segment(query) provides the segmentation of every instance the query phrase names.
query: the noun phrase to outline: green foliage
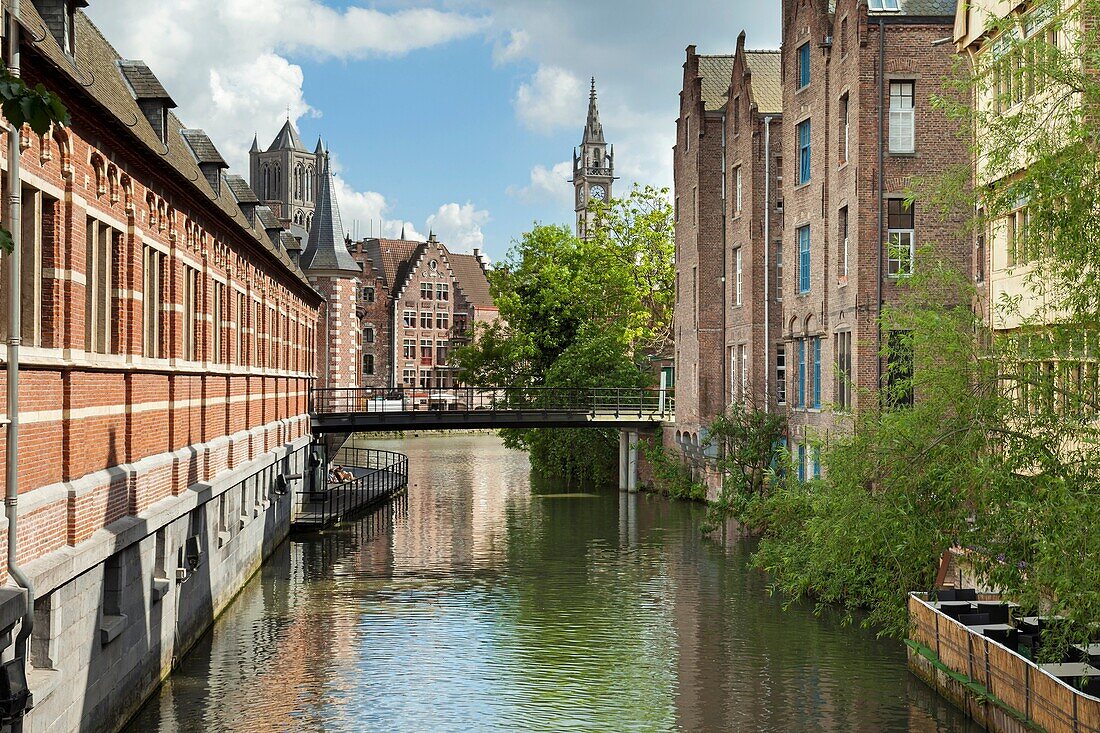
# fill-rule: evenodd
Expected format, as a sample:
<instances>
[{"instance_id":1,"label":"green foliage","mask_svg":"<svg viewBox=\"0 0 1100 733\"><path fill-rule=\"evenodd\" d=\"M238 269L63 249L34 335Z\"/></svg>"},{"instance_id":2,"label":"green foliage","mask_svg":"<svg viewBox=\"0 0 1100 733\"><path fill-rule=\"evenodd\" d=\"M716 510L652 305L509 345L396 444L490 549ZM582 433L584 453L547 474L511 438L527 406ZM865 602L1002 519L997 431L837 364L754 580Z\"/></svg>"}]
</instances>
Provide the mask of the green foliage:
<instances>
[{"instance_id":1,"label":"green foliage","mask_svg":"<svg viewBox=\"0 0 1100 733\"><path fill-rule=\"evenodd\" d=\"M29 87L24 80L11 74L7 67L0 64L0 110L11 125L18 129L26 125L39 135L44 135L54 125L64 126L70 124L70 117L66 108L57 95L49 91L40 83L33 88ZM14 243L10 231L4 227L0 227L0 251L9 252L13 251Z\"/></svg>"},{"instance_id":2,"label":"green foliage","mask_svg":"<svg viewBox=\"0 0 1100 733\"><path fill-rule=\"evenodd\" d=\"M659 442L652 443L642 443L640 447L641 452L653 471L654 479L653 489L658 493L670 498L697 501L706 501L707 487L702 483L695 480L690 467L678 456L670 454Z\"/></svg>"},{"instance_id":3,"label":"green foliage","mask_svg":"<svg viewBox=\"0 0 1100 733\"><path fill-rule=\"evenodd\" d=\"M588 388L643 388L653 381L646 364L648 356L667 349L671 333L673 287L671 208L664 190L636 187L626 199L611 201L596 212L596 236L582 241L565 227L537 225L518 242L488 278L501 319L497 324L476 328L471 343L455 350L453 358L461 382L481 386ZM529 450L535 469L571 478L611 479L616 473L617 434L613 430L559 430L503 431L508 445Z\"/></svg>"}]
</instances>

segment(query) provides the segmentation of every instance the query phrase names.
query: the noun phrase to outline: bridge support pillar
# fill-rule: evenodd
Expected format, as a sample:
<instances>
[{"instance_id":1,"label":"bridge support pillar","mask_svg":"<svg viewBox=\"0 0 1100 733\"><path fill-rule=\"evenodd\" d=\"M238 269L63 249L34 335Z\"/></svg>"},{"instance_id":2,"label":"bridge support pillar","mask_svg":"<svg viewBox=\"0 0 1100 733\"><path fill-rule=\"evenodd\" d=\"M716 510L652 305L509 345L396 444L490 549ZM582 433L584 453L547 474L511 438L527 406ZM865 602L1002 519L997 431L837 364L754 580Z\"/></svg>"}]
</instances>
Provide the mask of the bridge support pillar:
<instances>
[{"instance_id":1,"label":"bridge support pillar","mask_svg":"<svg viewBox=\"0 0 1100 733\"><path fill-rule=\"evenodd\" d=\"M631 493L636 493L638 489L638 449L639 437L637 431L630 431L628 438L628 460L627 491Z\"/></svg>"},{"instance_id":2,"label":"bridge support pillar","mask_svg":"<svg viewBox=\"0 0 1100 733\"><path fill-rule=\"evenodd\" d=\"M628 491L629 452L629 433L625 430L620 430L619 437L619 487L620 491Z\"/></svg>"}]
</instances>

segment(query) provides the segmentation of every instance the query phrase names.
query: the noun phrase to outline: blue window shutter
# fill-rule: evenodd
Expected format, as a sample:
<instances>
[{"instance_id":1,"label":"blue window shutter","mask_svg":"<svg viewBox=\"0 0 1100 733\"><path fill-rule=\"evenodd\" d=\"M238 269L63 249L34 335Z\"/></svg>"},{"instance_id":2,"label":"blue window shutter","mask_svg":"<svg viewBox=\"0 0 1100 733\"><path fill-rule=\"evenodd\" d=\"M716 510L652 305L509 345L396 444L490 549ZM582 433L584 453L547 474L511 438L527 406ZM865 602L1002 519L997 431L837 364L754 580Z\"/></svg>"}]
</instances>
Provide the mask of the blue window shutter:
<instances>
[{"instance_id":1,"label":"blue window shutter","mask_svg":"<svg viewBox=\"0 0 1100 733\"><path fill-rule=\"evenodd\" d=\"M798 340L799 356L798 387L798 407L805 407L806 356L805 339Z\"/></svg>"},{"instance_id":2,"label":"blue window shutter","mask_svg":"<svg viewBox=\"0 0 1100 733\"><path fill-rule=\"evenodd\" d=\"M805 483L806 477L805 465L806 461L806 450L805 445L800 443L798 447L798 463L797 470L798 480Z\"/></svg>"},{"instance_id":3,"label":"blue window shutter","mask_svg":"<svg viewBox=\"0 0 1100 733\"><path fill-rule=\"evenodd\" d=\"M813 478L817 479L821 477L820 450L819 446L815 446L812 452L812 460L813 464L812 468L813 472Z\"/></svg>"},{"instance_id":4,"label":"blue window shutter","mask_svg":"<svg viewBox=\"0 0 1100 733\"><path fill-rule=\"evenodd\" d=\"M821 337L813 338L813 407L820 410L821 404Z\"/></svg>"},{"instance_id":5,"label":"blue window shutter","mask_svg":"<svg viewBox=\"0 0 1100 733\"><path fill-rule=\"evenodd\" d=\"M799 149L799 172L798 183L803 184L809 182L811 175L811 124L809 119L798 125Z\"/></svg>"},{"instance_id":6,"label":"blue window shutter","mask_svg":"<svg viewBox=\"0 0 1100 733\"><path fill-rule=\"evenodd\" d=\"M799 49L799 87L806 87L810 82L810 47L809 43L805 43Z\"/></svg>"},{"instance_id":7,"label":"blue window shutter","mask_svg":"<svg viewBox=\"0 0 1100 733\"><path fill-rule=\"evenodd\" d=\"M798 229L799 255L799 289L800 293L805 293L810 291L810 231L808 225Z\"/></svg>"}]
</instances>

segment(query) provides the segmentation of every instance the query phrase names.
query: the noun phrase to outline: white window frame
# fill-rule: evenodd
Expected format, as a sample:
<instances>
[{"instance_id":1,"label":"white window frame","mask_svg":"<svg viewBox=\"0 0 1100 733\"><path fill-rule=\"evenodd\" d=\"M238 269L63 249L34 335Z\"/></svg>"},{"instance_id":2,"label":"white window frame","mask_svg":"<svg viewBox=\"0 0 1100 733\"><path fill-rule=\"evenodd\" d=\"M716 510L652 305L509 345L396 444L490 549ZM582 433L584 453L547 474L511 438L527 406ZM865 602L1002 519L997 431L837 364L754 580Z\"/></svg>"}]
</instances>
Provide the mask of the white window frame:
<instances>
[{"instance_id":1,"label":"white window frame","mask_svg":"<svg viewBox=\"0 0 1100 733\"><path fill-rule=\"evenodd\" d=\"M740 215L742 211L743 199L742 170L740 165L735 168L734 176L735 186L734 184L735 198L735 215Z\"/></svg>"},{"instance_id":2,"label":"white window frame","mask_svg":"<svg viewBox=\"0 0 1100 733\"><path fill-rule=\"evenodd\" d=\"M738 307L743 306L743 264L742 247L738 246L734 251L734 283L735 287L734 294L734 305Z\"/></svg>"},{"instance_id":3,"label":"white window frame","mask_svg":"<svg viewBox=\"0 0 1100 733\"><path fill-rule=\"evenodd\" d=\"M911 80L890 81L889 122L889 152L907 154L915 152L915 82Z\"/></svg>"}]
</instances>

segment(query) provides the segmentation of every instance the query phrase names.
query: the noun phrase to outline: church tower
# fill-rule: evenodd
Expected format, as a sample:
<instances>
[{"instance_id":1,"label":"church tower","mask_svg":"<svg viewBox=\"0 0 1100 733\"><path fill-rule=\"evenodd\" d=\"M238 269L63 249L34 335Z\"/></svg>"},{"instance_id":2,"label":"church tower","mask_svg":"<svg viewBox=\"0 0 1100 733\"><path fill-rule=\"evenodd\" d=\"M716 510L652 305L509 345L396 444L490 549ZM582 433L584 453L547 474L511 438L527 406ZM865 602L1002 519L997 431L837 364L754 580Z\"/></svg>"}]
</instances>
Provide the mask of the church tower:
<instances>
[{"instance_id":1,"label":"church tower","mask_svg":"<svg viewBox=\"0 0 1100 733\"><path fill-rule=\"evenodd\" d=\"M250 184L257 197L273 211L285 228L303 243L307 240L314 215L321 169L323 152L319 140L317 149L312 153L305 148L293 125L288 118L266 151L261 149L255 136L249 153L250 161Z\"/></svg>"},{"instance_id":2,"label":"church tower","mask_svg":"<svg viewBox=\"0 0 1100 733\"><path fill-rule=\"evenodd\" d=\"M595 216L589 209L590 201L609 201L612 196L612 186L614 179L614 149L606 143L597 108L595 82L593 77L591 87L587 120L580 149L574 149L573 160L573 182L575 189L575 207L578 237L585 238L591 236Z\"/></svg>"}]
</instances>

